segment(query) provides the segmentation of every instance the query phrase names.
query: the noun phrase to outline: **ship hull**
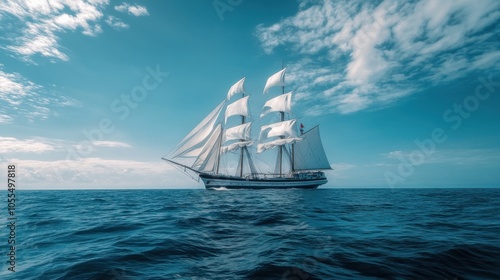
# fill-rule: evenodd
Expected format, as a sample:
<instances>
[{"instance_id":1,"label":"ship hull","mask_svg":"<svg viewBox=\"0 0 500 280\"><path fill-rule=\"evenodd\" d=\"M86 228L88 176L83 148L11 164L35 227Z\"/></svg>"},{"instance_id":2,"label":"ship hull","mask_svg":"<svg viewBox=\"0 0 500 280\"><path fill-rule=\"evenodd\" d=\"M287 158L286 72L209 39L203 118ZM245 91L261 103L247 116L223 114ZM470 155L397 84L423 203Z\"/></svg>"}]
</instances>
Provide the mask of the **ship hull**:
<instances>
[{"instance_id":1,"label":"ship hull","mask_svg":"<svg viewBox=\"0 0 500 280\"><path fill-rule=\"evenodd\" d=\"M206 189L217 189L221 188L232 189L315 189L328 182L325 176L317 176L317 178L295 178L297 177L290 178L286 177L264 178L244 178L220 175L200 174L200 177L205 185Z\"/></svg>"}]
</instances>

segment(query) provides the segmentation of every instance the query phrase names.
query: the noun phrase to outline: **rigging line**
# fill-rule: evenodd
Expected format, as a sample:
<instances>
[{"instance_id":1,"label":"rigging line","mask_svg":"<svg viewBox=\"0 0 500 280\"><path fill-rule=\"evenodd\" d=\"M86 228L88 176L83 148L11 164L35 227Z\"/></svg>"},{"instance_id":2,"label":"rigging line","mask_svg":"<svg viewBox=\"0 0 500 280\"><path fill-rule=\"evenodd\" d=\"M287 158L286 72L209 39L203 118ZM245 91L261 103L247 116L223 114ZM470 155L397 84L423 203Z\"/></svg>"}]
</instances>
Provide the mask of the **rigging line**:
<instances>
[{"instance_id":1,"label":"rigging line","mask_svg":"<svg viewBox=\"0 0 500 280\"><path fill-rule=\"evenodd\" d=\"M248 167L249 165L251 175L255 174L256 172L256 170L250 155L248 150L245 146L244 148L245 154L247 157Z\"/></svg>"},{"instance_id":2,"label":"rigging line","mask_svg":"<svg viewBox=\"0 0 500 280\"><path fill-rule=\"evenodd\" d=\"M168 161L164 161L167 163L183 173L187 176L195 181L200 181L198 180L186 171L186 168L182 168L179 166Z\"/></svg>"},{"instance_id":3,"label":"rigging line","mask_svg":"<svg viewBox=\"0 0 500 280\"><path fill-rule=\"evenodd\" d=\"M288 156L288 157L291 161L291 157L290 153L285 145L283 145L286 156Z\"/></svg>"}]
</instances>

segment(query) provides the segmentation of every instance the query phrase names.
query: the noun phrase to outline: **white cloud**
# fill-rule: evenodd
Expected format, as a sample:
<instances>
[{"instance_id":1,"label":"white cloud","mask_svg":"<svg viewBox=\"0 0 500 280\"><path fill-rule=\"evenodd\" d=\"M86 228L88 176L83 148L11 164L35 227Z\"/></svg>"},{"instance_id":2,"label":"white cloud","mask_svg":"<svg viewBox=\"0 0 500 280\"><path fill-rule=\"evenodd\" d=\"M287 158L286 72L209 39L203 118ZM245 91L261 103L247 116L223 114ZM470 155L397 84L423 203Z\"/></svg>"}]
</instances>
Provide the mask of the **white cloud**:
<instances>
[{"instance_id":1,"label":"white cloud","mask_svg":"<svg viewBox=\"0 0 500 280\"><path fill-rule=\"evenodd\" d=\"M46 90L41 86L28 80L18 73L10 73L4 72L0 64L0 123L6 123L11 122L14 117L17 119L26 118L31 121L38 119L46 119L53 113L53 107L71 107L78 106L79 102L71 98L62 96ZM52 109L48 109L50 105Z\"/></svg>"},{"instance_id":2,"label":"white cloud","mask_svg":"<svg viewBox=\"0 0 500 280\"><path fill-rule=\"evenodd\" d=\"M47 143L40 139L19 139L12 137L0 137L0 153L42 153L55 150L55 146L51 143Z\"/></svg>"},{"instance_id":3,"label":"white cloud","mask_svg":"<svg viewBox=\"0 0 500 280\"><path fill-rule=\"evenodd\" d=\"M7 50L15 54L23 60L33 62L35 56L41 56L54 61L61 60L66 61L70 59L60 44L60 34L70 31L79 32L88 36L96 36L103 32L100 23L104 16L102 11L108 4L108 0L92 0L88 1L80 0L27 1L5 0L0 6L0 29L2 33L8 35L3 38L4 44L0 48ZM51 114L55 114L53 107L79 106L78 101L46 89L41 85L35 83L18 73L10 73L3 70L4 65L0 64L0 123L12 123L12 119L22 119L26 118L31 121L38 119L47 119ZM128 25L116 17L108 16L106 23L116 29L128 28ZM138 7L133 6L132 12L137 13Z\"/></svg>"},{"instance_id":4,"label":"white cloud","mask_svg":"<svg viewBox=\"0 0 500 280\"><path fill-rule=\"evenodd\" d=\"M12 117L11 117L8 115L0 114L0 124L3 123L11 123L13 121Z\"/></svg>"},{"instance_id":5,"label":"white cloud","mask_svg":"<svg viewBox=\"0 0 500 280\"><path fill-rule=\"evenodd\" d=\"M380 2L342 1L325 0L302 2L299 6L299 13L268 26L260 25L256 28L256 36L260 39L262 47L266 53L270 53L280 46L298 54L298 59L288 63L289 73L287 80L297 93L297 98L310 104L308 114L335 112L346 114L370 108L376 108L390 104L405 96L417 92L421 87L429 84L455 80L477 70L485 70L497 67L499 55L497 38L500 34L500 2L493 0L476 2L464 0L446 0L440 1L422 0L409 3L392 0L385 0Z\"/></svg>"},{"instance_id":6,"label":"white cloud","mask_svg":"<svg viewBox=\"0 0 500 280\"><path fill-rule=\"evenodd\" d=\"M40 88L40 86L33 83L27 80L18 73L7 73L1 70L0 71L0 100L7 102L11 106L19 105L23 97L27 95L31 92Z\"/></svg>"},{"instance_id":7,"label":"white cloud","mask_svg":"<svg viewBox=\"0 0 500 280\"><path fill-rule=\"evenodd\" d=\"M92 189L113 188L184 188L203 187L201 183L197 183L172 166L158 159L152 161L126 160L100 157L98 153L94 153L86 157L71 157L67 158L69 150L77 148L75 142L59 139L36 137L21 139L13 137L0 137L0 162L9 162L17 164L19 171L19 189L67 189L88 188ZM129 148L129 144L116 141L96 141L92 143L101 149Z\"/></svg>"},{"instance_id":8,"label":"white cloud","mask_svg":"<svg viewBox=\"0 0 500 280\"><path fill-rule=\"evenodd\" d=\"M113 141L93 141L92 144L96 146L103 147L114 147L127 148L131 147L129 144L121 142Z\"/></svg>"},{"instance_id":9,"label":"white cloud","mask_svg":"<svg viewBox=\"0 0 500 280\"><path fill-rule=\"evenodd\" d=\"M19 3L19 1L8 0L0 7L0 11L4 16L11 15L16 17L25 24L25 28L20 35L11 39L13 44L5 48L28 60L35 54L54 59L65 60L69 59L67 55L60 51L59 38L57 34L69 30L75 30L80 29L83 34L90 36L95 36L103 31L98 22L103 15L100 10L107 4L107 1L96 1L88 2L80 0L76 1L24 1ZM10 30L12 33L16 30Z\"/></svg>"},{"instance_id":10,"label":"white cloud","mask_svg":"<svg viewBox=\"0 0 500 280\"><path fill-rule=\"evenodd\" d=\"M127 3L122 3L121 5L113 7L115 8L115 10L122 12L126 12L132 15L137 16L145 16L149 15L149 14L147 10L144 6L136 5L131 5Z\"/></svg>"},{"instance_id":11,"label":"white cloud","mask_svg":"<svg viewBox=\"0 0 500 280\"><path fill-rule=\"evenodd\" d=\"M30 189L42 189L46 188L55 189L75 189L88 188L92 189L115 188L168 188L191 187L202 186L184 176L180 172L169 165L159 161L151 162L128 160L123 160L96 158L85 158L77 161L61 160L48 161L34 160L28 160L12 158L8 162L14 162L18 165L20 183L19 188Z\"/></svg>"},{"instance_id":12,"label":"white cloud","mask_svg":"<svg viewBox=\"0 0 500 280\"><path fill-rule=\"evenodd\" d=\"M66 140L38 137L33 137L25 139L20 139L12 137L0 137L0 154L27 153L37 153L37 154L49 152L63 152L67 154L68 150L74 149L75 151L86 150L75 142ZM131 146L127 143L115 141L93 141L92 145L96 147L107 148L130 148Z\"/></svg>"},{"instance_id":13,"label":"white cloud","mask_svg":"<svg viewBox=\"0 0 500 280\"><path fill-rule=\"evenodd\" d=\"M78 0L28 1L6 0L0 6L0 19L3 23L2 29L8 34L14 34L8 38L9 45L2 47L18 55L26 61L32 61L32 56L39 55L55 60L70 60L60 44L60 34L70 31L79 31L83 34L89 36L96 36L103 32L102 28L100 23L104 17L103 11L108 4L109 0L94 0L90 1ZM128 28L127 24L112 16L108 16L105 22L115 28ZM141 6L131 6L127 4L127 11L132 14L137 15L148 15L146 8ZM16 18L18 22L14 25L13 23ZM23 26L20 30L19 26Z\"/></svg>"},{"instance_id":14,"label":"white cloud","mask_svg":"<svg viewBox=\"0 0 500 280\"><path fill-rule=\"evenodd\" d=\"M396 150L383 155L386 158L398 164L402 161L407 162L410 157L415 159L422 160L422 164L435 164L458 165L481 165L479 164L490 165L496 162L500 159L500 150L496 149L481 149L459 148L451 149L437 149L431 154L425 154L421 151L417 149L412 151L406 151Z\"/></svg>"},{"instance_id":15,"label":"white cloud","mask_svg":"<svg viewBox=\"0 0 500 280\"><path fill-rule=\"evenodd\" d=\"M396 159L400 157L409 155L409 153L403 153L403 151L397 150L396 151L392 151L384 155L387 158L392 159Z\"/></svg>"},{"instance_id":16,"label":"white cloud","mask_svg":"<svg viewBox=\"0 0 500 280\"><path fill-rule=\"evenodd\" d=\"M500 50L496 50L498 51L494 51L483 54L478 56L474 62L472 64L472 68L475 69L487 69L492 67L496 67L498 69L500 66L498 62L500 61Z\"/></svg>"},{"instance_id":17,"label":"white cloud","mask_svg":"<svg viewBox=\"0 0 500 280\"><path fill-rule=\"evenodd\" d=\"M129 27L130 26L119 19L113 16L108 16L108 17L105 22L112 27L118 29L125 29Z\"/></svg>"}]
</instances>

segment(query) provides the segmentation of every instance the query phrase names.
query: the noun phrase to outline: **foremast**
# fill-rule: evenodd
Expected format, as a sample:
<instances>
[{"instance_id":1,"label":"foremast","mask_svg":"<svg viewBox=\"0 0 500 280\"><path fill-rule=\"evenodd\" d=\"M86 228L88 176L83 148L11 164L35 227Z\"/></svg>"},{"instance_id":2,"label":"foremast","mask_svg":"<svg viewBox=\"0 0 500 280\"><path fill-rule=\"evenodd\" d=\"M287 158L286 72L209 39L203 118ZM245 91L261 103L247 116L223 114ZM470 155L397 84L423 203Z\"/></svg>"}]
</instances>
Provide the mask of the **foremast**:
<instances>
[{"instance_id":1,"label":"foremast","mask_svg":"<svg viewBox=\"0 0 500 280\"><path fill-rule=\"evenodd\" d=\"M249 95L247 95L244 86L245 78L242 78L229 89L227 96L227 100L230 100L233 95L241 94L241 98L227 106L225 117L225 125L229 117L234 116L241 116L241 124L233 127L231 127L226 130L224 142L229 144L221 148L221 153L225 153L232 150L240 149L238 164L236 172L236 176L243 177L244 173L244 160L246 156L252 177L256 172L247 147L253 144L250 133L252 122L245 122L250 115L248 104ZM230 142L235 140L237 142L230 143Z\"/></svg>"}]
</instances>

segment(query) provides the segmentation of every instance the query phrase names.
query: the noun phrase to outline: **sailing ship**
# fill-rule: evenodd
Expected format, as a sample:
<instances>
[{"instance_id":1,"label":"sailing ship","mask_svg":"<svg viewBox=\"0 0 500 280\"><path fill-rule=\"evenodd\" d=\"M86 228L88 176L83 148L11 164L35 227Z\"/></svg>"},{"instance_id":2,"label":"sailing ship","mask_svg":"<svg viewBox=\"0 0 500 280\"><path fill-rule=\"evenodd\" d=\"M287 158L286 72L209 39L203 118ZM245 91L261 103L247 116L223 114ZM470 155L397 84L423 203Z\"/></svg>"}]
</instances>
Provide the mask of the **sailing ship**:
<instances>
[{"instance_id":1,"label":"sailing ship","mask_svg":"<svg viewBox=\"0 0 500 280\"><path fill-rule=\"evenodd\" d=\"M328 182L323 171L331 168L323 147L318 125L304 133L302 123L298 134L297 120L292 118L285 119L285 114L291 116L292 92L285 93L285 74L286 68L283 69L269 77L264 88L264 94L268 94L271 88L281 87L281 94L267 100L260 115L262 121L268 114L276 114L280 121L261 126L258 139L252 139L251 134L252 123L249 107L249 97L244 88L245 76L230 88L225 99L188 134L175 148L168 158L161 158L186 173L194 172L203 182L207 190L220 188L233 189L286 189L290 188L313 189ZM259 172L254 163L254 158L260 154L272 150L277 150L276 164L272 172ZM230 154L237 155L237 168L223 168L221 161ZM230 125L229 120L238 117L242 120L235 125ZM221 113L225 107L225 112L223 118ZM237 99L227 105L233 99ZM233 174L228 173L233 170Z\"/></svg>"}]
</instances>

